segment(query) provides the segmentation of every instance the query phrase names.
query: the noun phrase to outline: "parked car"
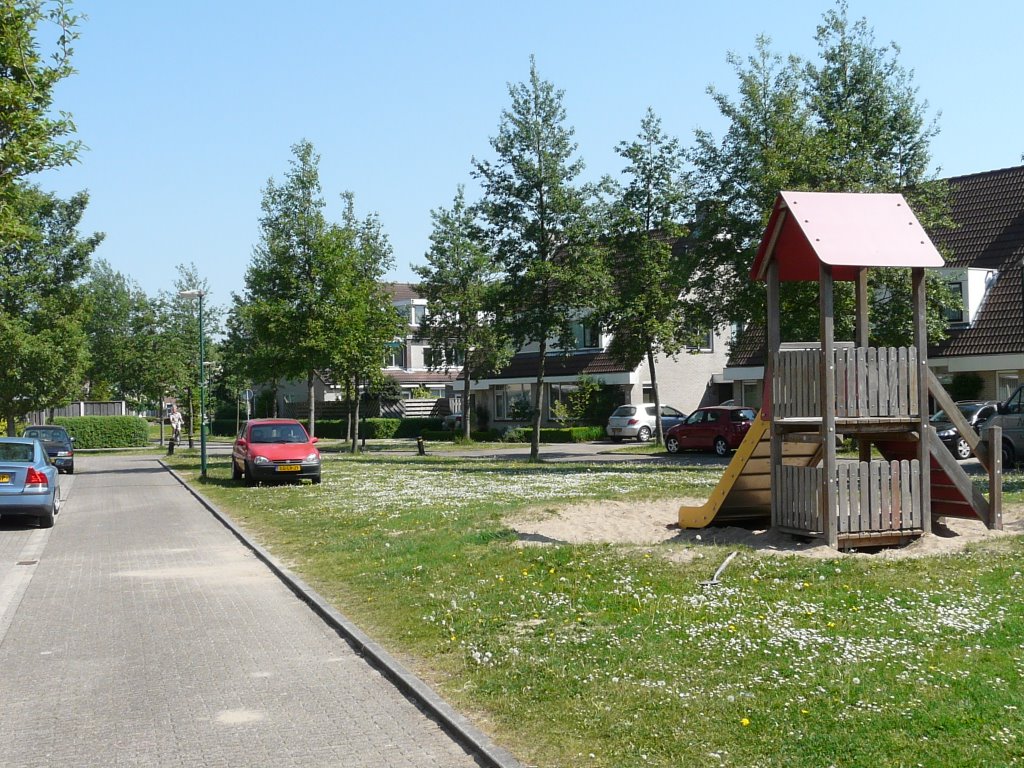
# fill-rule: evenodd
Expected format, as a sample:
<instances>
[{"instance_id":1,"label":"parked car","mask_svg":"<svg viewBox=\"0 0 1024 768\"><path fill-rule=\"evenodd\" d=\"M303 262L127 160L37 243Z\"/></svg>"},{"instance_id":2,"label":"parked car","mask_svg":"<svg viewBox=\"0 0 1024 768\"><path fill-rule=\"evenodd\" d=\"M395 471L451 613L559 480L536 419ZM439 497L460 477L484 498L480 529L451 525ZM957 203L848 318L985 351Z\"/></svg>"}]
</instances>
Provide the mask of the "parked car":
<instances>
[{"instance_id":1,"label":"parked car","mask_svg":"<svg viewBox=\"0 0 1024 768\"><path fill-rule=\"evenodd\" d=\"M970 458L972 454L970 446L951 422L945 411L939 410L930 419L931 426L935 428L939 437L956 458L962 460ZM964 417L975 430L980 433L982 424L997 413L998 401L958 401L956 405Z\"/></svg>"},{"instance_id":2,"label":"parked car","mask_svg":"<svg viewBox=\"0 0 1024 768\"><path fill-rule=\"evenodd\" d=\"M41 441L34 438L22 438L0 437L0 515L28 515L36 518L40 527L47 528L52 527L60 506L59 475L56 467L51 464Z\"/></svg>"},{"instance_id":3,"label":"parked car","mask_svg":"<svg viewBox=\"0 0 1024 768\"><path fill-rule=\"evenodd\" d=\"M233 445L232 452L232 478L237 481L243 479L248 486L261 481L295 481L308 477L314 485L321 483L321 456L315 445L317 438L309 436L302 424L295 419L252 419L243 425Z\"/></svg>"},{"instance_id":4,"label":"parked car","mask_svg":"<svg viewBox=\"0 0 1024 768\"><path fill-rule=\"evenodd\" d=\"M1002 430L1002 461L1004 468L1009 469L1014 466L1020 457L1024 457L1024 384L1015 390L1004 402L997 404L997 413L990 418L987 422L980 426L981 429L998 425Z\"/></svg>"},{"instance_id":5,"label":"parked car","mask_svg":"<svg viewBox=\"0 0 1024 768\"><path fill-rule=\"evenodd\" d=\"M640 442L651 440L656 428L655 404L630 404L620 406L610 415L606 428L606 433L615 443L625 438L633 438ZM666 431L686 418L686 414L670 406L662 405L661 410L663 429Z\"/></svg>"},{"instance_id":6,"label":"parked car","mask_svg":"<svg viewBox=\"0 0 1024 768\"><path fill-rule=\"evenodd\" d=\"M729 452L738 448L757 416L753 408L738 406L714 406L698 408L683 422L671 428L666 434L666 448L671 454L686 449L712 450L719 456L727 456Z\"/></svg>"},{"instance_id":7,"label":"parked car","mask_svg":"<svg viewBox=\"0 0 1024 768\"><path fill-rule=\"evenodd\" d=\"M62 471L68 474L74 474L74 451L73 446L74 438L70 436L64 427L52 425L32 426L25 429L22 437L39 439L43 444L44 448L52 463L57 467L58 471Z\"/></svg>"}]
</instances>

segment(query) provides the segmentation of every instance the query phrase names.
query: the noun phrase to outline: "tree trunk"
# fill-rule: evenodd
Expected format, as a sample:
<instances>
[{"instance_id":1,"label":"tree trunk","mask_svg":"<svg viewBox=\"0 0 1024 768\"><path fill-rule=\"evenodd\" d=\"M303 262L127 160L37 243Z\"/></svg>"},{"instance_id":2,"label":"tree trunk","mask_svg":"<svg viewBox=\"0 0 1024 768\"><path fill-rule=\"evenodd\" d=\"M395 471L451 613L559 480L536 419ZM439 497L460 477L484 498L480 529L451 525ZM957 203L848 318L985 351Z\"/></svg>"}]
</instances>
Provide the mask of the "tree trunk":
<instances>
[{"instance_id":1,"label":"tree trunk","mask_svg":"<svg viewBox=\"0 0 1024 768\"><path fill-rule=\"evenodd\" d=\"M541 423L542 419L543 391L545 376L546 348L546 339L540 343L537 383L537 389L534 394L533 423L531 442L530 462L539 461L539 444Z\"/></svg>"},{"instance_id":2,"label":"tree trunk","mask_svg":"<svg viewBox=\"0 0 1024 768\"><path fill-rule=\"evenodd\" d=\"M12 411L9 411L6 416L6 435L9 437L16 437L17 417Z\"/></svg>"},{"instance_id":3,"label":"tree trunk","mask_svg":"<svg viewBox=\"0 0 1024 768\"><path fill-rule=\"evenodd\" d=\"M655 432L655 439L656 445L664 445L664 437L660 398L657 380L655 357L653 350L648 345L648 362L655 408L656 427Z\"/></svg>"},{"instance_id":4,"label":"tree trunk","mask_svg":"<svg viewBox=\"0 0 1024 768\"><path fill-rule=\"evenodd\" d=\"M308 372L307 381L307 391L309 412L308 419L309 436L315 436L315 373L312 369Z\"/></svg>"},{"instance_id":5,"label":"tree trunk","mask_svg":"<svg viewBox=\"0 0 1024 768\"><path fill-rule=\"evenodd\" d=\"M354 394L354 407L352 410L352 420L353 424L351 446L351 452L353 455L359 452L358 439L358 421L359 417L360 401L358 383L358 379L355 379Z\"/></svg>"},{"instance_id":6,"label":"tree trunk","mask_svg":"<svg viewBox=\"0 0 1024 768\"><path fill-rule=\"evenodd\" d=\"M463 392L462 415L462 428L463 436L466 441L470 440L471 428L470 393L471 372L469 364L467 360L464 366L463 373Z\"/></svg>"},{"instance_id":7,"label":"tree trunk","mask_svg":"<svg viewBox=\"0 0 1024 768\"><path fill-rule=\"evenodd\" d=\"M345 440L351 440L353 435L352 398L351 380L346 377L345 387L346 419Z\"/></svg>"}]
</instances>

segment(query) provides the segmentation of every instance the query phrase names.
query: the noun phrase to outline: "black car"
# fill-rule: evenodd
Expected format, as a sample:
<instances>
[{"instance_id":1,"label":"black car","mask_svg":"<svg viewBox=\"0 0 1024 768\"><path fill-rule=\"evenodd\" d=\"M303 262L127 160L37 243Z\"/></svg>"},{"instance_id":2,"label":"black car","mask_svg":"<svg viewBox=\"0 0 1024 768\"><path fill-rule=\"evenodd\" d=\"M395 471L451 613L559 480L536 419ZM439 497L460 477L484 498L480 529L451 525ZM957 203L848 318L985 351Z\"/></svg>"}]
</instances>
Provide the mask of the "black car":
<instances>
[{"instance_id":1,"label":"black car","mask_svg":"<svg viewBox=\"0 0 1024 768\"><path fill-rule=\"evenodd\" d=\"M22 437L38 439L42 443L51 463L61 472L74 475L74 450L73 446L74 438L70 436L64 427L52 425L34 426L25 429Z\"/></svg>"},{"instance_id":2,"label":"black car","mask_svg":"<svg viewBox=\"0 0 1024 768\"><path fill-rule=\"evenodd\" d=\"M959 433L956 427L951 424L949 418L943 410L940 410L930 418L931 426L935 428L941 441L947 446L957 459L964 460L970 458L972 454L971 448L967 442ZM977 432L983 423L996 414L998 402L994 401L960 401L956 404L964 417Z\"/></svg>"}]
</instances>

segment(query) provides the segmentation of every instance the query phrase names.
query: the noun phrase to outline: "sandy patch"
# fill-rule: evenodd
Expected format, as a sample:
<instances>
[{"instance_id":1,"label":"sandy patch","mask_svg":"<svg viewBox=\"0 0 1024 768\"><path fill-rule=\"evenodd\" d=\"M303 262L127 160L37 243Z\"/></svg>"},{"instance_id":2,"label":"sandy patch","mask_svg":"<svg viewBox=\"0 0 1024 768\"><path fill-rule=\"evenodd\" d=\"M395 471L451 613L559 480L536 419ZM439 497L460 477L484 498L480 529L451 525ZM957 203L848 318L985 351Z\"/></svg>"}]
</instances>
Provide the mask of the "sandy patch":
<instances>
[{"instance_id":1,"label":"sandy patch","mask_svg":"<svg viewBox=\"0 0 1024 768\"><path fill-rule=\"evenodd\" d=\"M702 529L680 530L677 525L678 508L683 504L691 505L703 502L690 497L650 502L610 501L579 504L555 509L550 507L523 512L506 519L506 524L519 533L522 545L604 543L630 544L648 546L671 542L689 546L667 548L667 556L673 559L688 560L698 555L700 543L749 548L761 553L825 558L856 555L889 558L918 557L959 551L970 543L1003 536L1024 534L1024 505L1004 505L1002 531L988 531L980 521L945 518L930 535L923 536L908 545L839 554L822 543L764 529L729 526L712 526Z\"/></svg>"}]
</instances>

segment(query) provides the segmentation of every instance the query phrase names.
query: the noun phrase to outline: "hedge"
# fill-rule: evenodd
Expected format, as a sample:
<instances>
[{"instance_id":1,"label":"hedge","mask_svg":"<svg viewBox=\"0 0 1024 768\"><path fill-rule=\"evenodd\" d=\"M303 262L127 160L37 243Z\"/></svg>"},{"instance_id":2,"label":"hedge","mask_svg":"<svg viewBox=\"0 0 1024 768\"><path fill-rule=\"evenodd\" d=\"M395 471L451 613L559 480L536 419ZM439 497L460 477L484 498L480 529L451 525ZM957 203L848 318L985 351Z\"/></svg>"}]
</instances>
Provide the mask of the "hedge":
<instances>
[{"instance_id":1,"label":"hedge","mask_svg":"<svg viewBox=\"0 0 1024 768\"><path fill-rule=\"evenodd\" d=\"M597 426L585 426L583 427L559 428L541 428L540 433L540 443L578 443L602 439L604 435L604 428ZM508 430L502 435L501 440L505 442L530 442L532 438L532 429L525 427L515 427Z\"/></svg>"},{"instance_id":2,"label":"hedge","mask_svg":"<svg viewBox=\"0 0 1024 768\"><path fill-rule=\"evenodd\" d=\"M148 424L144 418L133 416L85 416L81 417L55 417L52 423L65 427L70 435L75 438L75 449L142 447L149 445Z\"/></svg>"}]
</instances>

